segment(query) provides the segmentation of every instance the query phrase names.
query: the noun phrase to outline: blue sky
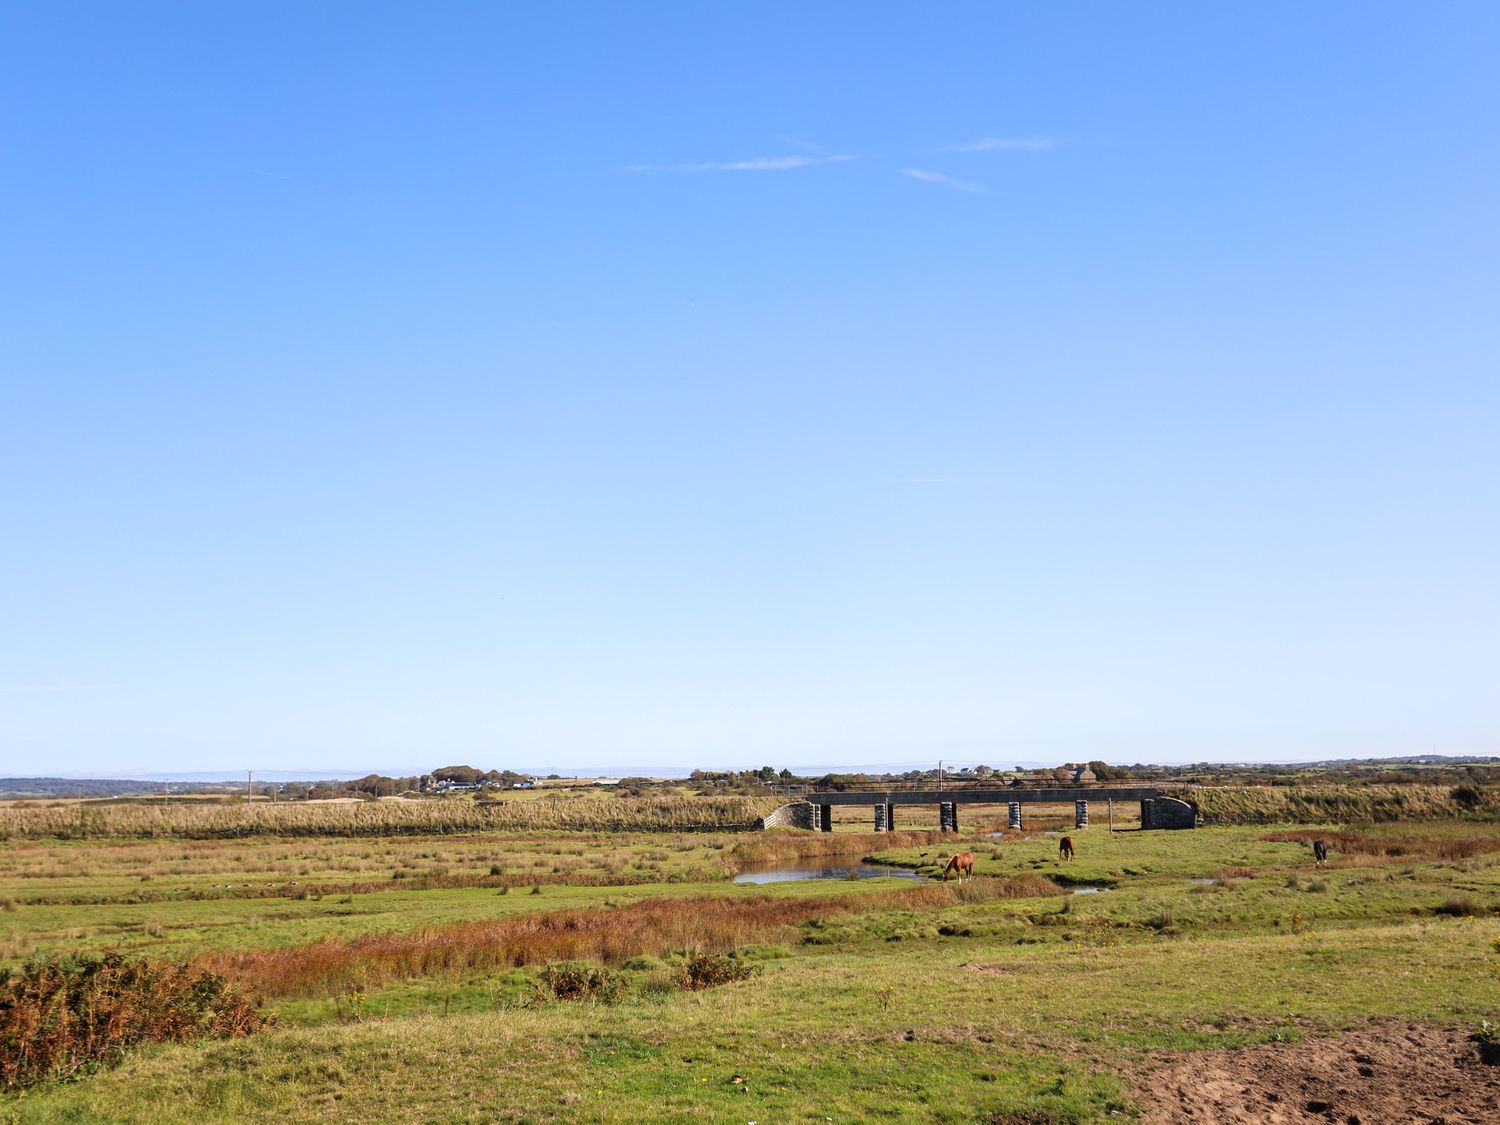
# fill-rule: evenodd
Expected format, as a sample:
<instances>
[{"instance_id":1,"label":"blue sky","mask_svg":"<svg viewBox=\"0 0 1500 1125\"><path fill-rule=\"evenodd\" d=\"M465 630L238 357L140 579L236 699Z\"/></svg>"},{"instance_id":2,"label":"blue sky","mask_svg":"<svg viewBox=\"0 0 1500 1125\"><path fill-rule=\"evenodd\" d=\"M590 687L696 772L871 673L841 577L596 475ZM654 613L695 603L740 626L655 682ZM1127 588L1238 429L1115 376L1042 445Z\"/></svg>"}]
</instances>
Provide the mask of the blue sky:
<instances>
[{"instance_id":1,"label":"blue sky","mask_svg":"<svg viewBox=\"0 0 1500 1125\"><path fill-rule=\"evenodd\" d=\"M1500 392L1497 8L1490 4L861 4L7 4L0 28L0 772L423 768L458 761L525 768L1265 759L1408 753L1500 753Z\"/></svg>"}]
</instances>

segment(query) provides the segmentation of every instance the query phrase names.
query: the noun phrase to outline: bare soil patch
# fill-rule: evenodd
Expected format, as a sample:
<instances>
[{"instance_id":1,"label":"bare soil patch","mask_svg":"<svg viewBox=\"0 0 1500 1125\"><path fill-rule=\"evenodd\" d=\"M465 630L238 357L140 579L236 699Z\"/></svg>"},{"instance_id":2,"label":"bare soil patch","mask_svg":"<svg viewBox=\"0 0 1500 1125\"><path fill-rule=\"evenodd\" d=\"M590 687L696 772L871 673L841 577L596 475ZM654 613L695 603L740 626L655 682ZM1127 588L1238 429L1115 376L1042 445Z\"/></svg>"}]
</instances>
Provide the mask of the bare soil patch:
<instances>
[{"instance_id":1,"label":"bare soil patch","mask_svg":"<svg viewBox=\"0 0 1500 1125\"><path fill-rule=\"evenodd\" d=\"M1135 1096L1143 1108L1142 1120L1153 1125L1184 1122L1289 1125L1317 1122L1344 1125L1384 1125L1388 1123L1447 1125L1474 1122L1500 1122L1500 1068L1482 1063L1476 1045L1464 1031L1391 1022L1333 1037L1309 1039L1296 1043L1267 1043L1237 1050L1165 1055L1136 1078Z\"/></svg>"}]
</instances>

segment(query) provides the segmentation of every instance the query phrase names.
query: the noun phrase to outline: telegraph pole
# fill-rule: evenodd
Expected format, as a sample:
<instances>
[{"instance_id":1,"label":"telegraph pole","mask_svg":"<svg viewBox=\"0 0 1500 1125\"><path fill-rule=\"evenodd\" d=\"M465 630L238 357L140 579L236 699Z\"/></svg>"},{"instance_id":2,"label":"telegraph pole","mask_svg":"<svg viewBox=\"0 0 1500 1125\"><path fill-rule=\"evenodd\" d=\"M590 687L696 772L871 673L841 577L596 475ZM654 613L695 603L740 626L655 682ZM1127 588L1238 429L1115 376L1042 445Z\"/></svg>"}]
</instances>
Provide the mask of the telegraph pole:
<instances>
[{"instance_id":1,"label":"telegraph pole","mask_svg":"<svg viewBox=\"0 0 1500 1125\"><path fill-rule=\"evenodd\" d=\"M247 800L253 800L253 770L247 770L247 790L246 794Z\"/></svg>"},{"instance_id":2,"label":"telegraph pole","mask_svg":"<svg viewBox=\"0 0 1500 1125\"><path fill-rule=\"evenodd\" d=\"M943 764L942 760L938 760L938 791L941 792L943 787Z\"/></svg>"}]
</instances>

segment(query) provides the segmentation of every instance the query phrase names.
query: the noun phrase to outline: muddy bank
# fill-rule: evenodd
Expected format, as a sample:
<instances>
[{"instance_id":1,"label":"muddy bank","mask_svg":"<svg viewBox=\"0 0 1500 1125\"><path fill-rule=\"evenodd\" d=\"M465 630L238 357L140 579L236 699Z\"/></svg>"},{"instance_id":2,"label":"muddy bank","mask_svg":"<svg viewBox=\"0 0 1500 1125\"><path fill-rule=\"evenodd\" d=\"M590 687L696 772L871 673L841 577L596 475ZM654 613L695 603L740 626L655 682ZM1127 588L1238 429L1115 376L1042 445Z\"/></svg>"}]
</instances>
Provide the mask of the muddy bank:
<instances>
[{"instance_id":1,"label":"muddy bank","mask_svg":"<svg viewBox=\"0 0 1500 1125\"><path fill-rule=\"evenodd\" d=\"M1467 1031L1391 1022L1337 1036L1258 1045L1234 1051L1211 1051L1159 1056L1135 1078L1135 1096L1142 1108L1142 1121L1155 1125L1189 1122L1271 1125L1421 1123L1425 1125L1458 1125L1471 1122L1500 1122L1500 1067L1485 1065Z\"/></svg>"}]
</instances>

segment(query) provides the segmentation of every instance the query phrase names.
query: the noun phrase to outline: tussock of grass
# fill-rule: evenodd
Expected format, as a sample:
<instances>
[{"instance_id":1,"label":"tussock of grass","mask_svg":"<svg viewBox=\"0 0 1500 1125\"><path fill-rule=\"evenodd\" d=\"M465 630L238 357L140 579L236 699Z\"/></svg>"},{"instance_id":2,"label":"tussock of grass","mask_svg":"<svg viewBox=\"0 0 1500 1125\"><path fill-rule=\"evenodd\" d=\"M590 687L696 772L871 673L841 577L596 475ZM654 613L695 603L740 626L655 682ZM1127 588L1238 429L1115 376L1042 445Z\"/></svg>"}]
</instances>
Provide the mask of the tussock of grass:
<instances>
[{"instance_id":1,"label":"tussock of grass","mask_svg":"<svg viewBox=\"0 0 1500 1125\"><path fill-rule=\"evenodd\" d=\"M1444 902L1433 908L1433 914L1455 917L1481 917L1490 913L1489 909L1466 894L1455 894L1449 896Z\"/></svg>"}]
</instances>

